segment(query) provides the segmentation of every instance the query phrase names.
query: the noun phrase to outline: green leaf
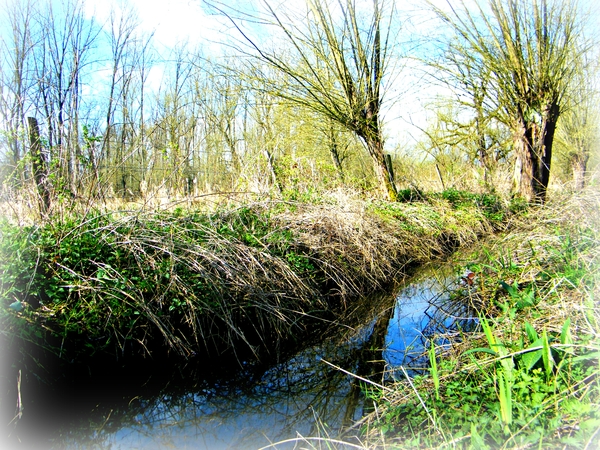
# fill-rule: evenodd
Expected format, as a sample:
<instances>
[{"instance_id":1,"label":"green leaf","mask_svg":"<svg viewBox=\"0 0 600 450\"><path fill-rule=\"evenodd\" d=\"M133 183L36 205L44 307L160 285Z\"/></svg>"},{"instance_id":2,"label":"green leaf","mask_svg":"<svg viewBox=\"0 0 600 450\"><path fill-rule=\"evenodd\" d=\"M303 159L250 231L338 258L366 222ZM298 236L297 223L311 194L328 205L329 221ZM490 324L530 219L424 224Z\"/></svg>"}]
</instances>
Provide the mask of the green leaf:
<instances>
[{"instance_id":1,"label":"green leaf","mask_svg":"<svg viewBox=\"0 0 600 450\"><path fill-rule=\"evenodd\" d=\"M506 376L500 371L498 375L499 391L499 398L501 414L502 421L508 426L512 423L512 384L508 376Z\"/></svg>"},{"instance_id":2,"label":"green leaf","mask_svg":"<svg viewBox=\"0 0 600 450\"><path fill-rule=\"evenodd\" d=\"M599 426L600 428L600 419L592 418L591 418L581 422L579 425L582 430L589 431L598 429Z\"/></svg>"},{"instance_id":3,"label":"green leaf","mask_svg":"<svg viewBox=\"0 0 600 450\"><path fill-rule=\"evenodd\" d=\"M530 342L534 342L538 340L540 338L539 337L536 331L533 327L532 325L527 322L525 324L525 330L527 335Z\"/></svg>"},{"instance_id":4,"label":"green leaf","mask_svg":"<svg viewBox=\"0 0 600 450\"><path fill-rule=\"evenodd\" d=\"M543 343L541 338L539 338L531 344L521 356L521 360L525 366L528 372L530 371L542 357L543 348L542 350Z\"/></svg>"},{"instance_id":5,"label":"green leaf","mask_svg":"<svg viewBox=\"0 0 600 450\"><path fill-rule=\"evenodd\" d=\"M485 440L482 437L478 432L474 423L472 423L471 426L471 434L470 432L471 437L470 448L475 449L489 449L488 445L485 444Z\"/></svg>"},{"instance_id":6,"label":"green leaf","mask_svg":"<svg viewBox=\"0 0 600 450\"><path fill-rule=\"evenodd\" d=\"M595 359L600 359L600 351L595 351L597 352L592 352L587 354L576 357L573 360L573 362L586 361L592 360Z\"/></svg>"},{"instance_id":7,"label":"green leaf","mask_svg":"<svg viewBox=\"0 0 600 450\"><path fill-rule=\"evenodd\" d=\"M518 282L517 284L516 280L512 286L503 281L500 281L501 286L503 287L512 298L518 297Z\"/></svg>"},{"instance_id":8,"label":"green leaf","mask_svg":"<svg viewBox=\"0 0 600 450\"><path fill-rule=\"evenodd\" d=\"M518 309L522 309L528 307L534 306L535 304L535 293L534 289L531 288L524 293L519 295L519 298L516 305Z\"/></svg>"},{"instance_id":9,"label":"green leaf","mask_svg":"<svg viewBox=\"0 0 600 450\"><path fill-rule=\"evenodd\" d=\"M547 334L545 329L542 334L542 348L543 346L542 355L547 379L548 381L551 377L554 365L554 360L552 356Z\"/></svg>"},{"instance_id":10,"label":"green leaf","mask_svg":"<svg viewBox=\"0 0 600 450\"><path fill-rule=\"evenodd\" d=\"M496 344L496 340L493 334L490 326L488 322L485 318L481 317L481 324L487 339L490 346L490 347L494 347Z\"/></svg>"},{"instance_id":11,"label":"green leaf","mask_svg":"<svg viewBox=\"0 0 600 450\"><path fill-rule=\"evenodd\" d=\"M571 322L569 317L567 319L563 325L561 332L560 340L561 344L565 345L569 345L573 344L573 341L572 336L570 332L570 326Z\"/></svg>"},{"instance_id":12,"label":"green leaf","mask_svg":"<svg viewBox=\"0 0 600 450\"><path fill-rule=\"evenodd\" d=\"M463 355L467 355L472 353L481 352L488 353L494 356L498 356L500 355L496 352L488 348L474 348L476 349L471 349L463 353Z\"/></svg>"}]
</instances>

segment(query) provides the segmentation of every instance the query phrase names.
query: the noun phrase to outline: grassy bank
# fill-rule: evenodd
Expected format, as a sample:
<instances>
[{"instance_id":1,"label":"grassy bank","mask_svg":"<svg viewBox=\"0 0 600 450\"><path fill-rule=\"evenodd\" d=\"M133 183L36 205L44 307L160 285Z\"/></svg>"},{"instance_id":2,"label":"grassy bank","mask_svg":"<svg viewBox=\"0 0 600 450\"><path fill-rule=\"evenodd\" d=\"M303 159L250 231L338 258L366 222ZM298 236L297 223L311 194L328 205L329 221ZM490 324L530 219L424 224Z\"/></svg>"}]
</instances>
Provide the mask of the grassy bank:
<instances>
[{"instance_id":1,"label":"grassy bank","mask_svg":"<svg viewBox=\"0 0 600 450\"><path fill-rule=\"evenodd\" d=\"M367 387L367 391L378 406L363 424L369 436L369 448L462 448L467 449L508 448L597 449L600 444L600 305L600 194L595 190L574 197L555 200L545 207L529 211L500 239L496 237L475 253L461 258L460 264L468 266L472 273L463 290L454 293L458 300L472 302L480 312L480 326L477 332L446 336L448 345L429 348L430 369L427 374L411 380L399 380L388 391Z\"/></svg>"},{"instance_id":2,"label":"grassy bank","mask_svg":"<svg viewBox=\"0 0 600 450\"><path fill-rule=\"evenodd\" d=\"M337 311L348 306L353 298L375 291L407 273L409 267L446 254L505 225L511 213L494 196L469 194L452 190L407 203L368 203L344 195L328 196L309 203L274 201L233 204L211 211L175 209L168 211L128 211L96 212L52 219L40 225L18 226L4 220L0 227L0 296L2 303L0 319L4 336L17 343L29 343L59 356L63 361L80 361L90 358L126 359L132 356L175 354L185 358L202 355L218 358L278 351L289 343L308 335L318 320L335 320Z\"/></svg>"}]
</instances>

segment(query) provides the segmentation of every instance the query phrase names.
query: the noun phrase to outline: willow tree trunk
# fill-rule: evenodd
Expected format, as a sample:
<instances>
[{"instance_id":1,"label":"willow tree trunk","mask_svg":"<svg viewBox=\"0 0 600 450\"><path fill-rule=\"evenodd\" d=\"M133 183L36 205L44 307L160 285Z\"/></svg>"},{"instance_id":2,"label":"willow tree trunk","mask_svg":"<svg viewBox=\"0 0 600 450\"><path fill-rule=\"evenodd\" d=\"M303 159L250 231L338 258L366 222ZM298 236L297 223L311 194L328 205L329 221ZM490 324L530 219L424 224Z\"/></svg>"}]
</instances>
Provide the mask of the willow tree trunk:
<instances>
[{"instance_id":1,"label":"willow tree trunk","mask_svg":"<svg viewBox=\"0 0 600 450\"><path fill-rule=\"evenodd\" d=\"M32 161L34 179L37 187L40 210L42 217L46 216L50 208L50 191L48 183L48 170L47 163L42 152L38 121L33 117L29 117L27 118L29 130L30 150Z\"/></svg>"},{"instance_id":2,"label":"willow tree trunk","mask_svg":"<svg viewBox=\"0 0 600 450\"><path fill-rule=\"evenodd\" d=\"M385 156L383 149L383 143L378 135L375 137L363 137L367 146L368 151L373 161L375 173L379 181L379 185L383 188L383 194L386 196L387 200L394 202L398 200L398 194L394 179L386 163Z\"/></svg>"},{"instance_id":3,"label":"willow tree trunk","mask_svg":"<svg viewBox=\"0 0 600 450\"><path fill-rule=\"evenodd\" d=\"M529 202L533 202L536 197L536 185L534 177L534 167L536 164L536 158L534 149L533 136L534 132L529 125L523 124L521 132L515 139L515 147L516 157L514 177L514 191L519 195Z\"/></svg>"},{"instance_id":4,"label":"willow tree trunk","mask_svg":"<svg viewBox=\"0 0 600 450\"><path fill-rule=\"evenodd\" d=\"M558 105L554 104L547 107L539 124L532 121L528 121L521 117L516 137L515 148L517 156L515 167L515 187L517 192L529 202L533 202L543 204L546 200L547 189L549 184L553 143L559 111Z\"/></svg>"}]
</instances>

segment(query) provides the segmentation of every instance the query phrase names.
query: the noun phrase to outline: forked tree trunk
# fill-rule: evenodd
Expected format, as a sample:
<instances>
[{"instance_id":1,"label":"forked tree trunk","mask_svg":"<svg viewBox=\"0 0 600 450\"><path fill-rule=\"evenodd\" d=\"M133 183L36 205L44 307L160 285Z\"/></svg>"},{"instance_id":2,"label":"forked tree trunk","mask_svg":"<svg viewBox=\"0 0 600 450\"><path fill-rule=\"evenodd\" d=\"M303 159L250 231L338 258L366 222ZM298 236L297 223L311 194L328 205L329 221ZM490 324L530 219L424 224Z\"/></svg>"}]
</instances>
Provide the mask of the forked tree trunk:
<instances>
[{"instance_id":1,"label":"forked tree trunk","mask_svg":"<svg viewBox=\"0 0 600 450\"><path fill-rule=\"evenodd\" d=\"M515 168L514 182L516 192L528 201L543 204L546 200L547 189L549 184L553 142L559 110L558 105L552 105L547 108L540 125L521 119L516 137L515 148L517 154Z\"/></svg>"}]
</instances>

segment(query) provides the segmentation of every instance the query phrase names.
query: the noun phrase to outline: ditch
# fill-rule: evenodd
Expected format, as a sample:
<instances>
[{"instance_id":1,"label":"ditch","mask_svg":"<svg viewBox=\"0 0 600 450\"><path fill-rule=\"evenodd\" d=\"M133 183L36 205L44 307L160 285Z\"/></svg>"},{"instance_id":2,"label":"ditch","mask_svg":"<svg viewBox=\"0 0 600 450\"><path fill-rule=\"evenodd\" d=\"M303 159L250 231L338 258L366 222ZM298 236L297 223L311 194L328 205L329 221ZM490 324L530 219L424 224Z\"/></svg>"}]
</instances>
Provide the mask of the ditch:
<instances>
[{"instance_id":1,"label":"ditch","mask_svg":"<svg viewBox=\"0 0 600 450\"><path fill-rule=\"evenodd\" d=\"M372 402L364 394L367 379L379 384L385 379L417 374L427 368L426 349L431 336L471 328L476 324L475 314L467 305L454 302L449 294L464 281L448 268L424 268L406 283L387 294L363 299L338 322L323 326L318 341L305 342L305 347L266 366L242 362L241 367L217 367L205 360L192 360L184 365L160 361L147 361L136 366L65 375L58 380L44 379L46 372L28 372L27 366L17 362L6 369L3 410L9 424L10 444L20 448L103 448L122 449L141 448L250 449L266 447L276 443L275 448L293 448L295 439L314 437L343 437L346 442L359 442L361 432L356 423L372 409ZM444 346L441 338L435 346Z\"/></svg>"}]
</instances>

